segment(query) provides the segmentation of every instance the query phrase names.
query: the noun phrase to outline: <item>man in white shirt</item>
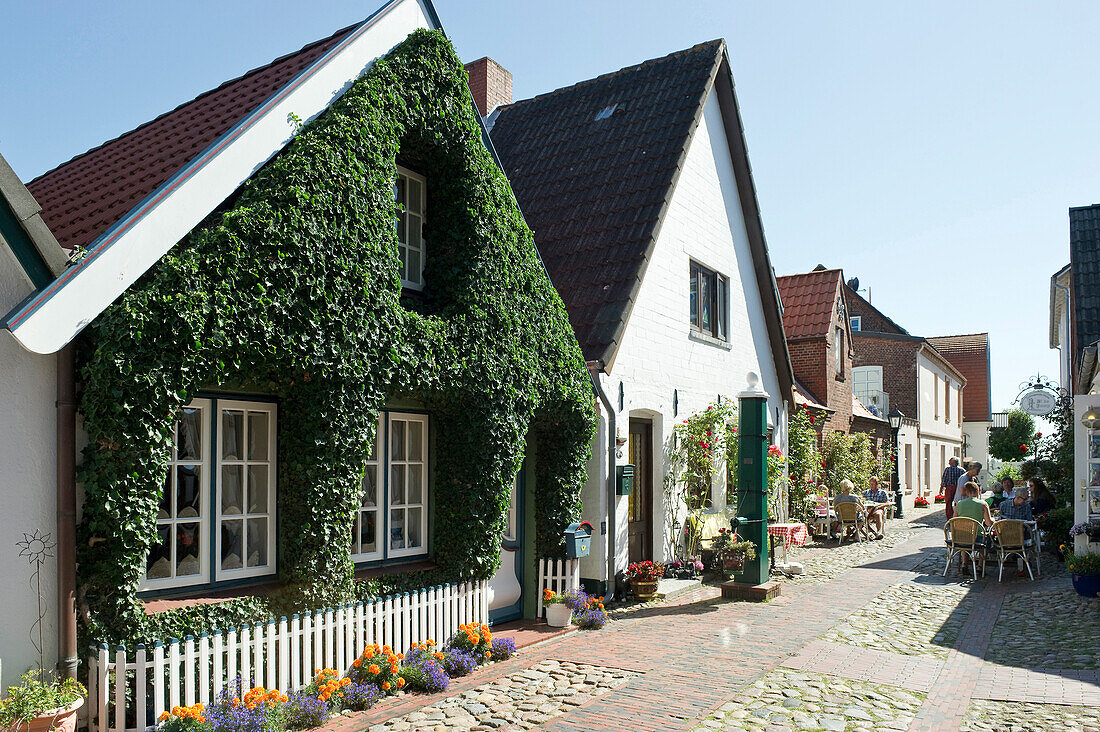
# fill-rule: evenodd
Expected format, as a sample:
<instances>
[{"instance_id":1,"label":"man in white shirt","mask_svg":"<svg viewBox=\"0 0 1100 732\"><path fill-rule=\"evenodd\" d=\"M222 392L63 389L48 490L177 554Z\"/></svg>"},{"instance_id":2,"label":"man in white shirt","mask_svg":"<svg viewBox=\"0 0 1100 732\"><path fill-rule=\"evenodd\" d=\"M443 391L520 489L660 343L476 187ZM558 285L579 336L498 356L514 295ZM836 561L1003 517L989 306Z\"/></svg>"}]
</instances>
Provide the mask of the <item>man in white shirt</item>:
<instances>
[{"instance_id":1,"label":"man in white shirt","mask_svg":"<svg viewBox=\"0 0 1100 732\"><path fill-rule=\"evenodd\" d=\"M969 464L967 472L964 473L958 478L954 501L951 503L956 504L966 496L963 492L962 488L968 482L973 482L977 483L977 477L983 467L980 463L974 462Z\"/></svg>"}]
</instances>

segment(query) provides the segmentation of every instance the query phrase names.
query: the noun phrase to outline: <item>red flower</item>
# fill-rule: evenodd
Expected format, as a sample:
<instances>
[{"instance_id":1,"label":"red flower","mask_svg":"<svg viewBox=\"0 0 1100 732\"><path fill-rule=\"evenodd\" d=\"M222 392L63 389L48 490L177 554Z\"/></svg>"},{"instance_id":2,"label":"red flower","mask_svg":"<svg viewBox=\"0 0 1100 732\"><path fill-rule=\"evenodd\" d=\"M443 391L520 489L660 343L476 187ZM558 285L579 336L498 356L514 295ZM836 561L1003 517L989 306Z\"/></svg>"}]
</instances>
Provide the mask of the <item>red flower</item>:
<instances>
[{"instance_id":1,"label":"red flower","mask_svg":"<svg viewBox=\"0 0 1100 732\"><path fill-rule=\"evenodd\" d=\"M708 405L707 410L711 410L713 409L713 405Z\"/></svg>"},{"instance_id":2,"label":"red flower","mask_svg":"<svg viewBox=\"0 0 1100 732\"><path fill-rule=\"evenodd\" d=\"M710 430L707 430L705 433L707 437L712 436L712 431Z\"/></svg>"},{"instance_id":3,"label":"red flower","mask_svg":"<svg viewBox=\"0 0 1100 732\"><path fill-rule=\"evenodd\" d=\"M814 424L815 422L815 418L811 415L809 415L809 420L811 424Z\"/></svg>"},{"instance_id":4,"label":"red flower","mask_svg":"<svg viewBox=\"0 0 1100 732\"><path fill-rule=\"evenodd\" d=\"M1022 452L1026 452L1028 448L1027 447L1025 444L1021 444L1019 447L1020 451Z\"/></svg>"},{"instance_id":5,"label":"red flower","mask_svg":"<svg viewBox=\"0 0 1100 732\"><path fill-rule=\"evenodd\" d=\"M1042 437L1042 433L1041 432L1037 432L1035 436L1036 439L1038 439Z\"/></svg>"}]
</instances>

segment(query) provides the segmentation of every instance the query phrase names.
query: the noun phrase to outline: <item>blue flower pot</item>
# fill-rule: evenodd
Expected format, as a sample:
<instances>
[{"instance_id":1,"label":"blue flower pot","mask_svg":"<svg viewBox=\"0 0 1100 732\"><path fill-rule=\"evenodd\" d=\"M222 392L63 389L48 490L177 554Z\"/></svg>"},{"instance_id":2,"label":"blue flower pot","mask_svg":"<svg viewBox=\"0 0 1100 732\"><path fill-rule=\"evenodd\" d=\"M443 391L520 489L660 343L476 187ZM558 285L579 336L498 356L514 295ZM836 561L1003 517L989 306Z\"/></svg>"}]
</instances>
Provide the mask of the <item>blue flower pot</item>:
<instances>
[{"instance_id":1,"label":"blue flower pot","mask_svg":"<svg viewBox=\"0 0 1100 732\"><path fill-rule=\"evenodd\" d=\"M1075 590L1079 595L1086 597L1097 597L1100 592L1100 575L1084 575L1072 574L1072 583Z\"/></svg>"}]
</instances>

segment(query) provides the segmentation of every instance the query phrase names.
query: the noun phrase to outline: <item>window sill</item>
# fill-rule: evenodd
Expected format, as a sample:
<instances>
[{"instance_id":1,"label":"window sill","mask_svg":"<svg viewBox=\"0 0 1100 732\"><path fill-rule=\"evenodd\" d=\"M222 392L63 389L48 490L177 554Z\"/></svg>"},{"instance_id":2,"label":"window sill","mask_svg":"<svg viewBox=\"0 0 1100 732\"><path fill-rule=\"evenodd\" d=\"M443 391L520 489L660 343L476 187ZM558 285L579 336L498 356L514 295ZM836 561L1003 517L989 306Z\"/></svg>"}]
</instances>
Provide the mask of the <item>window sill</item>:
<instances>
[{"instance_id":1,"label":"window sill","mask_svg":"<svg viewBox=\"0 0 1100 732\"><path fill-rule=\"evenodd\" d=\"M438 564L425 558L408 561L400 561L395 563L358 567L354 573L354 580L358 581L397 574L410 574L416 572L440 569Z\"/></svg>"},{"instance_id":2,"label":"window sill","mask_svg":"<svg viewBox=\"0 0 1100 732\"><path fill-rule=\"evenodd\" d=\"M728 341L720 339L714 337L700 332L690 328L688 332L689 339L721 348L725 350L732 350L732 346Z\"/></svg>"},{"instance_id":3,"label":"window sill","mask_svg":"<svg viewBox=\"0 0 1100 732\"><path fill-rule=\"evenodd\" d=\"M171 593L169 597L160 597L141 600L144 613L148 616L189 606L218 604L241 598L272 595L279 590L279 584L269 580L261 583L254 583L219 589L196 587L190 588L186 587L171 591L165 590L161 592Z\"/></svg>"}]
</instances>

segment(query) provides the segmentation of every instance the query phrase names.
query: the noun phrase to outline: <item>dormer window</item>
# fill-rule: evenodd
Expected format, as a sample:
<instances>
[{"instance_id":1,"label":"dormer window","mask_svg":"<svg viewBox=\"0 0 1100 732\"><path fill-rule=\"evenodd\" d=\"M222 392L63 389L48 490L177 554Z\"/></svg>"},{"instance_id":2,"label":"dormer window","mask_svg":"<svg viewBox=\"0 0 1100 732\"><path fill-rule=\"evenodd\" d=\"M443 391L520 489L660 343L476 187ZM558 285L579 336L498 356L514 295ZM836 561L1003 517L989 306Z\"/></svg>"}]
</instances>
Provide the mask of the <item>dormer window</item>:
<instances>
[{"instance_id":1,"label":"dormer window","mask_svg":"<svg viewBox=\"0 0 1100 732\"><path fill-rule=\"evenodd\" d=\"M396 225L399 244L400 270L400 280L403 288L419 291L423 289L423 270L425 254L425 243L423 239L423 224L426 205L426 183L425 178L399 166L398 173L394 188L395 199L399 209Z\"/></svg>"}]
</instances>

